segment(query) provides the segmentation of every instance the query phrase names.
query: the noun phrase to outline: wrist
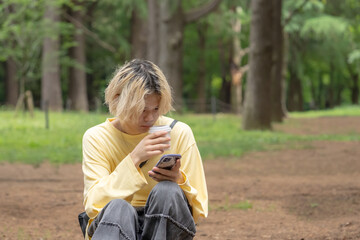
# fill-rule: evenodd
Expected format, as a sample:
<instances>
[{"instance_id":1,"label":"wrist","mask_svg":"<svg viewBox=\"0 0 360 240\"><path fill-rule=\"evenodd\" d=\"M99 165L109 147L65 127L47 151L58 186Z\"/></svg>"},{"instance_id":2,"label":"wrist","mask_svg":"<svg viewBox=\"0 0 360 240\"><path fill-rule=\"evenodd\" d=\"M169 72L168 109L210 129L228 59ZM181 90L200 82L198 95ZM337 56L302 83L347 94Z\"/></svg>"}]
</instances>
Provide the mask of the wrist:
<instances>
[{"instance_id":1,"label":"wrist","mask_svg":"<svg viewBox=\"0 0 360 240\"><path fill-rule=\"evenodd\" d=\"M138 168L140 164L140 159L137 157L132 153L130 153L130 156L135 166Z\"/></svg>"},{"instance_id":2,"label":"wrist","mask_svg":"<svg viewBox=\"0 0 360 240\"><path fill-rule=\"evenodd\" d=\"M181 171L179 169L179 176L177 181L178 185L179 183L180 185L185 183L185 178Z\"/></svg>"}]
</instances>

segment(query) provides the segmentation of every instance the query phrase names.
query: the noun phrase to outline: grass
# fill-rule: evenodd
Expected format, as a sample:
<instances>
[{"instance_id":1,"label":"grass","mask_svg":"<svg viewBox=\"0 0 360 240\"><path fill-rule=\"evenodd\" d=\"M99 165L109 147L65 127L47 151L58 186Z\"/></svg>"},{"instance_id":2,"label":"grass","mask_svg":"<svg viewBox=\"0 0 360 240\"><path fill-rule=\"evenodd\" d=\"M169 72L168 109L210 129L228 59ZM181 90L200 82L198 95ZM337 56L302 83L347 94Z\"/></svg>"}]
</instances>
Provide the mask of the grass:
<instances>
[{"instance_id":1,"label":"grass","mask_svg":"<svg viewBox=\"0 0 360 240\"><path fill-rule=\"evenodd\" d=\"M81 140L84 133L88 128L101 122L108 116L105 115L73 113L50 113L50 128L45 130L45 118L43 113L39 111L35 113L35 118L30 118L30 116L21 114L15 119L13 111L0 111L0 161L21 162L36 164L46 161L53 163L68 163L81 162Z\"/></svg>"},{"instance_id":2,"label":"grass","mask_svg":"<svg viewBox=\"0 0 360 240\"><path fill-rule=\"evenodd\" d=\"M35 111L35 118L31 118L28 114L20 114L16 118L13 111L0 109L0 162L20 162L34 164L39 164L44 161L48 161L56 164L81 162L82 158L81 153L81 144L82 136L86 130L90 127L103 122L110 115L90 113L89 114L68 112L62 113L50 113L50 128L45 130L45 117L43 112ZM247 152L254 151L261 151L294 147L298 145L304 145L308 142L316 140L345 141L360 141L360 136L355 134L335 135L300 136L271 131L245 131L241 129L241 119L237 116L220 114L216 115L216 120L210 115L200 115L188 114L186 115L176 115L170 116L190 125L193 130L200 151L204 159L233 156L238 157ZM360 116L360 107L346 107L327 111L316 111L300 113L292 113L290 116L294 118L309 117L334 116Z\"/></svg>"},{"instance_id":3,"label":"grass","mask_svg":"<svg viewBox=\"0 0 360 240\"><path fill-rule=\"evenodd\" d=\"M240 201L236 203L233 204L229 203L229 200L227 195L225 198L225 203L224 203L217 205L211 205L208 207L212 210L224 210L226 211L235 209L244 210L248 210L253 208L253 204L250 201L246 200Z\"/></svg>"},{"instance_id":4,"label":"grass","mask_svg":"<svg viewBox=\"0 0 360 240\"><path fill-rule=\"evenodd\" d=\"M325 110L314 111L300 112L296 112L290 113L290 117L297 118L306 118L323 117L327 117L346 116L360 116L360 106L354 105L350 105L348 106L336 107L336 108Z\"/></svg>"}]
</instances>

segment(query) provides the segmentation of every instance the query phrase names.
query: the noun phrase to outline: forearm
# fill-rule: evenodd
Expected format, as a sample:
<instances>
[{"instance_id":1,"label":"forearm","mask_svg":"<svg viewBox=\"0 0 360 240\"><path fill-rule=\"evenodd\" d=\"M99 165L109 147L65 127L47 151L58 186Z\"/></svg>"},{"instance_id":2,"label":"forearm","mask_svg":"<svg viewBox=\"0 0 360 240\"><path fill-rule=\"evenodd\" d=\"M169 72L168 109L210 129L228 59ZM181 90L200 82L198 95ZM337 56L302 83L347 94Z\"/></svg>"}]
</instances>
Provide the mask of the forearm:
<instances>
[{"instance_id":1,"label":"forearm","mask_svg":"<svg viewBox=\"0 0 360 240\"><path fill-rule=\"evenodd\" d=\"M84 173L85 177L84 182L85 185L84 200L85 209L90 218L95 217L102 208L110 201L114 199L123 199L130 202L134 193L136 192L147 184L147 182L141 172L137 170L132 161L131 157L128 156L120 163L112 173L105 175L96 175L96 168L92 167L84 167Z\"/></svg>"}]
</instances>

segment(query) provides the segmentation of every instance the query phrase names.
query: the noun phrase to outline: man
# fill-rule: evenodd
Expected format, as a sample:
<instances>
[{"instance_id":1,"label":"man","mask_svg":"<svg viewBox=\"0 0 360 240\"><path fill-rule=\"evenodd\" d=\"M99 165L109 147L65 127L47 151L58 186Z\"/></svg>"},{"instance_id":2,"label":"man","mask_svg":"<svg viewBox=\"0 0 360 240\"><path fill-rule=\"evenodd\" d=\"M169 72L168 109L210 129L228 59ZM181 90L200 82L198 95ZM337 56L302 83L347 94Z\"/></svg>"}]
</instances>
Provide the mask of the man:
<instances>
[{"instance_id":1,"label":"man","mask_svg":"<svg viewBox=\"0 0 360 240\"><path fill-rule=\"evenodd\" d=\"M201 158L192 132L189 126L180 122L176 123L171 132L171 137L166 136L167 132L148 133L149 128L154 125L170 125L174 120L163 115L172 110L172 103L171 90L162 71L154 64L149 61L135 59L121 67L116 71L105 92L105 99L110 111L114 118L109 118L105 122L87 130L83 138L84 205L86 213L90 218L86 232L86 239L172 239L192 239L195 235L195 222L201 217L206 217L208 212L208 198L204 172ZM154 167L162 155L171 153L181 154L182 158L177 160L175 166L169 170Z\"/></svg>"}]
</instances>

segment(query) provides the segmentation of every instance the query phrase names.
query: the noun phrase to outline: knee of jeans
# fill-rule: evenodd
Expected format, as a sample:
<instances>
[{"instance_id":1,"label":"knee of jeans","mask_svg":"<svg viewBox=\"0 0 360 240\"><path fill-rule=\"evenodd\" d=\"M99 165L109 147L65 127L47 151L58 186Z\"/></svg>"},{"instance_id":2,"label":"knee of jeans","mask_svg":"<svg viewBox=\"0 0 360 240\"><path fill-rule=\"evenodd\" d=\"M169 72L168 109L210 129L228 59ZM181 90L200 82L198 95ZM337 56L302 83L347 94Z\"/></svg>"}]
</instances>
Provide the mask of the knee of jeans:
<instances>
[{"instance_id":1,"label":"knee of jeans","mask_svg":"<svg viewBox=\"0 0 360 240\"><path fill-rule=\"evenodd\" d=\"M131 204L130 204L126 201L122 199L114 199L110 201L107 210L112 212L114 213L118 212L124 214L136 214L136 210L133 208Z\"/></svg>"},{"instance_id":2,"label":"knee of jeans","mask_svg":"<svg viewBox=\"0 0 360 240\"><path fill-rule=\"evenodd\" d=\"M165 198L167 199L173 197L175 198L183 196L183 193L181 189L178 185L179 184L169 181L164 181L160 182L154 187L152 191L155 196L163 199Z\"/></svg>"}]
</instances>

